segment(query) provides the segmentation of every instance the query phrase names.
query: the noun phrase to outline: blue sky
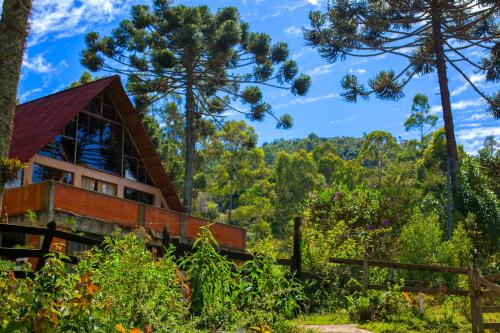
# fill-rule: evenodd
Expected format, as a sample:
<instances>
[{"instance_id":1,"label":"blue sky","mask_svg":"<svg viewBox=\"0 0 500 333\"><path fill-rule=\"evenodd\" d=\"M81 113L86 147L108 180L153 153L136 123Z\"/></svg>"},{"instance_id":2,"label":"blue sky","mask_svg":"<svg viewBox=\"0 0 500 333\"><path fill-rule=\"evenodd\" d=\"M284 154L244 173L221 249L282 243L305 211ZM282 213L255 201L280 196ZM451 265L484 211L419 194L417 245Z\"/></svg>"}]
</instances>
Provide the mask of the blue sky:
<instances>
[{"instance_id":1,"label":"blue sky","mask_svg":"<svg viewBox=\"0 0 500 333\"><path fill-rule=\"evenodd\" d=\"M429 75L412 80L405 90L406 97L398 102L381 101L374 98L354 104L345 102L339 97L341 77L349 72L356 73L363 82L382 69L393 69L397 72L406 63L394 56L350 59L330 65L312 49L304 45L301 28L308 25L307 12L316 9L324 9L326 0L177 0L174 4L206 4L215 10L220 7L231 5L239 8L243 19L249 23L252 31L268 32L275 41L284 41L289 44L292 56L298 63L301 71L311 75L313 82L309 95L302 97L296 97L286 92L268 89L264 91L264 99L270 103L277 114L288 113L294 117L294 128L287 130L275 129L275 122L270 118L262 123L251 123L256 129L261 143L279 138L289 138L304 137L313 132L320 136L358 136L377 129L388 131L395 136L404 139L415 137L417 133L405 132L403 124L410 111L412 97L419 92L426 94L429 98L432 109L441 119L436 75ZM34 10L31 20L31 30L23 66L19 90L19 99L24 102L61 90L79 77L84 70L79 63L79 55L83 47L83 35L92 29L106 35L121 19L126 18L131 5L146 1L130 0L34 0ZM481 147L485 136L493 135L500 141L500 123L489 115L483 102L457 72L450 70L449 75L457 140L471 153ZM490 94L499 88L485 82L483 76L473 73L472 68L464 68L475 83ZM480 53L470 48L467 55L474 59L479 59ZM241 119L238 115L229 112L226 119Z\"/></svg>"}]
</instances>

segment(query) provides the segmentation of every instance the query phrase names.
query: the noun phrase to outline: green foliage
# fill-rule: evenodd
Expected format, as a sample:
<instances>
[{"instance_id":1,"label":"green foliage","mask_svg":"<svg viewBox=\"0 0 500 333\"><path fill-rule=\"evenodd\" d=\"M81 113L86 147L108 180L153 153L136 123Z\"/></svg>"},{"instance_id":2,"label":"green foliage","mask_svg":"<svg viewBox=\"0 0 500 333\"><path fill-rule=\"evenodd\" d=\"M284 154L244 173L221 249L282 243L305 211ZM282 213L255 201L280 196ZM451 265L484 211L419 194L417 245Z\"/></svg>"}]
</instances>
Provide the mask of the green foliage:
<instances>
[{"instance_id":1,"label":"green foliage","mask_svg":"<svg viewBox=\"0 0 500 333\"><path fill-rule=\"evenodd\" d=\"M19 171L25 168L26 164L23 163L16 159L12 159L5 157L0 157L0 183L4 184L9 182L15 180L18 176Z\"/></svg>"},{"instance_id":2,"label":"green foliage","mask_svg":"<svg viewBox=\"0 0 500 333\"><path fill-rule=\"evenodd\" d=\"M479 254L483 259L497 252L499 248L498 239L500 232L500 203L498 198L492 190L488 187L489 181L481 172L479 162L469 156L462 159L462 165L460 175L460 189L459 204L463 215L465 216L469 213L475 214L475 222L471 227L474 233L473 239L475 243L474 245Z\"/></svg>"},{"instance_id":3,"label":"green foliage","mask_svg":"<svg viewBox=\"0 0 500 333\"><path fill-rule=\"evenodd\" d=\"M188 308L179 287L179 283L176 273L177 269L172 257L169 255L157 260L152 253L146 249L147 236L143 234L130 234L122 236L117 234L112 237L107 237L104 244L104 250L95 249L90 252L85 253L78 266L78 272L83 276L88 276L101 290L100 296L96 301L100 303L98 314L105 317L104 312L111 320L110 326L119 323L128 328L139 327L144 330L148 324L153 330L168 331L177 329L186 317Z\"/></svg>"},{"instance_id":4,"label":"green foliage","mask_svg":"<svg viewBox=\"0 0 500 333\"><path fill-rule=\"evenodd\" d=\"M290 278L286 268L274 264L275 259L269 255L269 249L261 246L254 254L254 259L246 262L238 268L238 272L239 282L237 286L237 295L239 306L244 312L244 319L246 327L261 323L267 323L274 327L283 321L284 317L288 319L294 317L300 309L298 303L303 300L302 286L296 281Z\"/></svg>"},{"instance_id":5,"label":"green foliage","mask_svg":"<svg viewBox=\"0 0 500 333\"><path fill-rule=\"evenodd\" d=\"M348 311L349 317L352 321L360 323L371 321L390 321L399 318L401 315L410 310L409 305L403 297L401 293L396 290L394 291L379 291L369 290L366 295L359 295L348 296Z\"/></svg>"},{"instance_id":6,"label":"green foliage","mask_svg":"<svg viewBox=\"0 0 500 333\"><path fill-rule=\"evenodd\" d=\"M312 156L304 151L299 151L292 154L288 154L283 152L278 155L276 161L274 168L274 173L276 188L276 202L275 204L278 222L273 227L273 231L278 234L282 234L284 230L282 229L291 218L299 212L301 205L304 201L309 193L320 187L324 182L323 177L318 173L316 165Z\"/></svg>"},{"instance_id":7,"label":"green foliage","mask_svg":"<svg viewBox=\"0 0 500 333\"><path fill-rule=\"evenodd\" d=\"M207 228L201 228L200 237L196 241L194 245L195 251L191 254L183 258L180 264L180 268L186 273L192 293L192 298L191 305L194 314L201 317L200 322L201 327L209 328L215 330L227 330L232 328L237 321L233 287L233 264L224 257L219 254L217 250L217 243Z\"/></svg>"},{"instance_id":8,"label":"green foliage","mask_svg":"<svg viewBox=\"0 0 500 333\"><path fill-rule=\"evenodd\" d=\"M416 208L412 213L408 222L402 229L400 237L401 253L401 262L416 263L428 263L428 264L441 262L441 246L443 239L443 235L442 230L439 225L437 217L433 215L425 217L421 211Z\"/></svg>"}]
</instances>

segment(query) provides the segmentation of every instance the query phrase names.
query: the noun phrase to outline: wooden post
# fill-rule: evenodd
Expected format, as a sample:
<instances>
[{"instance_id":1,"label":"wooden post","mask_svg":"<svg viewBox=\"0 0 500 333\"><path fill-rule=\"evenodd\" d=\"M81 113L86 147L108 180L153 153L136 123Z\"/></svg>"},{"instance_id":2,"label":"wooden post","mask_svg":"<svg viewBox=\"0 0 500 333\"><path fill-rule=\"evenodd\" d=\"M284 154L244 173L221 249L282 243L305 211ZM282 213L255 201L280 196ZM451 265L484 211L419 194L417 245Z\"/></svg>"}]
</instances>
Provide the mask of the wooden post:
<instances>
[{"instance_id":1,"label":"wooden post","mask_svg":"<svg viewBox=\"0 0 500 333\"><path fill-rule=\"evenodd\" d=\"M481 289L477 270L473 268L470 268L469 273L469 294L471 306L471 311L472 333L484 333L483 322L483 318L481 306Z\"/></svg>"},{"instance_id":2,"label":"wooden post","mask_svg":"<svg viewBox=\"0 0 500 333\"><path fill-rule=\"evenodd\" d=\"M366 291L368 289L369 279L369 257L367 252L365 252L363 262L363 286Z\"/></svg>"},{"instance_id":3,"label":"wooden post","mask_svg":"<svg viewBox=\"0 0 500 333\"><path fill-rule=\"evenodd\" d=\"M54 237L54 232L56 229L56 225L55 221L52 221L47 224L47 232L44 236L42 244L40 250L41 250L41 254L38 260L35 270L36 271L40 270L43 266L45 264L46 258L45 256L49 253L53 237Z\"/></svg>"},{"instance_id":4,"label":"wooden post","mask_svg":"<svg viewBox=\"0 0 500 333\"><path fill-rule=\"evenodd\" d=\"M301 246L302 240L301 233L302 217L298 216L294 218L294 234L293 249L292 266L292 270L295 274L297 278L300 278L302 271L301 260L302 262L301 250Z\"/></svg>"},{"instance_id":5,"label":"wooden post","mask_svg":"<svg viewBox=\"0 0 500 333\"><path fill-rule=\"evenodd\" d=\"M165 227L162 232L162 241L163 253L165 254L168 249L169 249L170 245L170 238L169 233L166 227Z\"/></svg>"}]
</instances>

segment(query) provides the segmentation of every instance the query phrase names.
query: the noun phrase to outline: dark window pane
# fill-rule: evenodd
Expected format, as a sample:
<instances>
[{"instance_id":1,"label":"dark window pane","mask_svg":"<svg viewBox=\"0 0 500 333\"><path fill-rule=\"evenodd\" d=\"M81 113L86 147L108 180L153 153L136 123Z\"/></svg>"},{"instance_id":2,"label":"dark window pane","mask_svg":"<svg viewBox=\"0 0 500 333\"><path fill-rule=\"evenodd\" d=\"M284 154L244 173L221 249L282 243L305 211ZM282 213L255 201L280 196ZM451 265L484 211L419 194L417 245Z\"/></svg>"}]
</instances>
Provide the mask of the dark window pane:
<instances>
[{"instance_id":1,"label":"dark window pane","mask_svg":"<svg viewBox=\"0 0 500 333\"><path fill-rule=\"evenodd\" d=\"M52 180L67 184L73 184L73 175L72 173L53 168L37 164L33 164L32 183L36 183L45 181Z\"/></svg>"},{"instance_id":2,"label":"dark window pane","mask_svg":"<svg viewBox=\"0 0 500 333\"><path fill-rule=\"evenodd\" d=\"M122 128L120 125L105 121L102 121L102 143L103 143L117 150L121 151L122 133Z\"/></svg>"},{"instance_id":3,"label":"dark window pane","mask_svg":"<svg viewBox=\"0 0 500 333\"><path fill-rule=\"evenodd\" d=\"M64 129L62 134L65 136L73 138L75 138L76 134L76 122L77 124L76 117L67 125L66 125Z\"/></svg>"},{"instance_id":4,"label":"dark window pane","mask_svg":"<svg viewBox=\"0 0 500 333\"><path fill-rule=\"evenodd\" d=\"M151 194L137 190L125 187L124 192L124 198L127 199L132 200L151 205L155 205L154 204L155 195Z\"/></svg>"},{"instance_id":5,"label":"dark window pane","mask_svg":"<svg viewBox=\"0 0 500 333\"><path fill-rule=\"evenodd\" d=\"M106 171L120 176L121 170L121 156L120 152L115 151L107 147L97 143L90 142L82 143L78 145L78 156L77 163L85 165L96 169Z\"/></svg>"},{"instance_id":6,"label":"dark window pane","mask_svg":"<svg viewBox=\"0 0 500 333\"><path fill-rule=\"evenodd\" d=\"M114 108L114 107L107 105L103 105L103 112L102 116L107 119L109 119L115 121L119 121L119 118L115 109Z\"/></svg>"},{"instance_id":7,"label":"dark window pane","mask_svg":"<svg viewBox=\"0 0 500 333\"><path fill-rule=\"evenodd\" d=\"M54 154L54 141L51 141L51 142L41 149L38 153L40 155L48 157L53 158Z\"/></svg>"},{"instance_id":8,"label":"dark window pane","mask_svg":"<svg viewBox=\"0 0 500 333\"><path fill-rule=\"evenodd\" d=\"M145 176L146 174L144 166L139 161L138 166L138 180L141 182L145 183Z\"/></svg>"},{"instance_id":9,"label":"dark window pane","mask_svg":"<svg viewBox=\"0 0 500 333\"><path fill-rule=\"evenodd\" d=\"M87 108L89 112L99 115L101 115L101 98L99 94L98 96L93 99L89 104Z\"/></svg>"},{"instance_id":10,"label":"dark window pane","mask_svg":"<svg viewBox=\"0 0 500 333\"><path fill-rule=\"evenodd\" d=\"M128 134L125 130L124 147L124 154L130 156L135 157L137 158L138 156L136 152L135 148Z\"/></svg>"},{"instance_id":11,"label":"dark window pane","mask_svg":"<svg viewBox=\"0 0 500 333\"><path fill-rule=\"evenodd\" d=\"M75 143L74 139L69 138L60 136L57 136L54 143L54 158L60 160L72 163L74 162L75 147Z\"/></svg>"}]
</instances>

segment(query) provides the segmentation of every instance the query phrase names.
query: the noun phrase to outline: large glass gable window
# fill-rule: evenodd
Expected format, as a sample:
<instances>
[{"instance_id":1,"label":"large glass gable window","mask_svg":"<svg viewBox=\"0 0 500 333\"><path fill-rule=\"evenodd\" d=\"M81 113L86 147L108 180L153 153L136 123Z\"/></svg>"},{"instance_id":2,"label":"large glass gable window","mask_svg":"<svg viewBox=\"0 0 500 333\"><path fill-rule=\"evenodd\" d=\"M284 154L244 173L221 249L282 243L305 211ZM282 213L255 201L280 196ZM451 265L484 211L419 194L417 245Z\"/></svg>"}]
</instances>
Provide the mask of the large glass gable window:
<instances>
[{"instance_id":1,"label":"large glass gable window","mask_svg":"<svg viewBox=\"0 0 500 333\"><path fill-rule=\"evenodd\" d=\"M76 117L67 125L61 134L39 152L40 155L72 163L83 165L132 180L152 185L152 182L125 127L122 122L110 96L105 92L99 95Z\"/></svg>"}]
</instances>

